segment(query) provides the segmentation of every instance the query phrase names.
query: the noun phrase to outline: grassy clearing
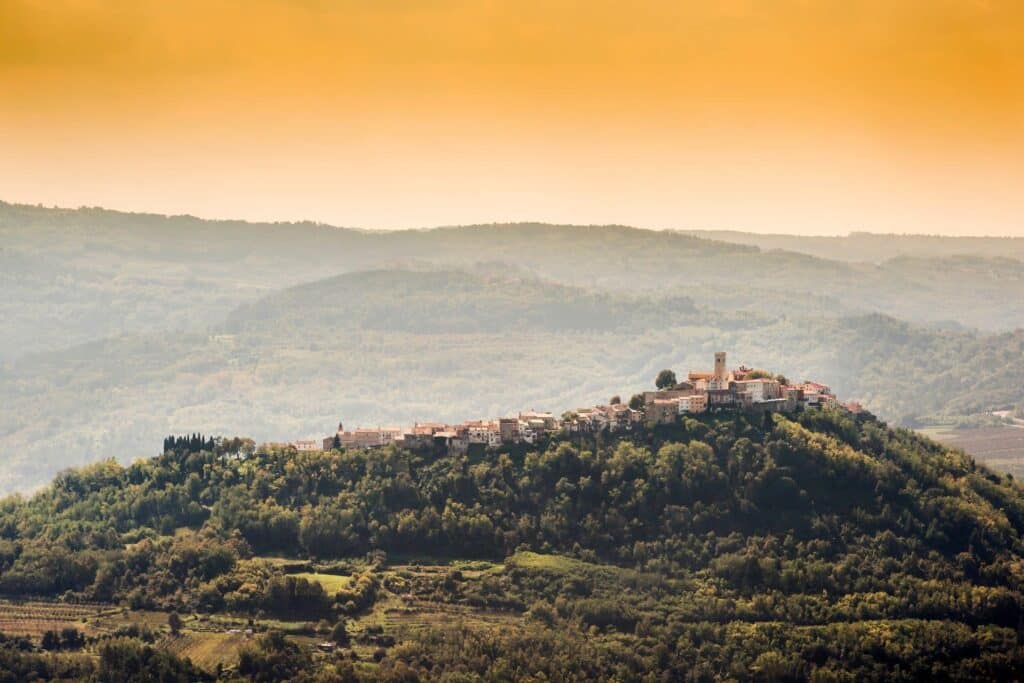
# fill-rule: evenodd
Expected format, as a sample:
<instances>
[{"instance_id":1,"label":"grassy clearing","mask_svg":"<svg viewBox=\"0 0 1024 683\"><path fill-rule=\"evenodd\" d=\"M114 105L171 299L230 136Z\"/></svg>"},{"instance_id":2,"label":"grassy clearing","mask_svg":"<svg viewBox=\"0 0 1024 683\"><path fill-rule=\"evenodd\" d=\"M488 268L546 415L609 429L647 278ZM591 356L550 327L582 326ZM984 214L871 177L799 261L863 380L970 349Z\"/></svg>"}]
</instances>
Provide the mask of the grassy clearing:
<instances>
[{"instance_id":1,"label":"grassy clearing","mask_svg":"<svg viewBox=\"0 0 1024 683\"><path fill-rule=\"evenodd\" d=\"M169 636L160 643L162 648L181 657L189 657L194 664L207 671L213 671L219 664L224 667L233 667L238 664L239 652L250 641L250 637L242 633L185 631L175 636Z\"/></svg>"},{"instance_id":2,"label":"grassy clearing","mask_svg":"<svg viewBox=\"0 0 1024 683\"><path fill-rule=\"evenodd\" d=\"M255 556L252 559L265 562L271 565L283 567L294 566L310 566L310 560L301 558L292 558L279 556L263 555Z\"/></svg>"},{"instance_id":3,"label":"grassy clearing","mask_svg":"<svg viewBox=\"0 0 1024 683\"><path fill-rule=\"evenodd\" d=\"M668 590L680 590L694 587L692 581L686 578L668 578L662 575L608 564L597 564L562 555L544 554L528 551L520 551L506 559L506 565L511 568L517 568L563 575L572 575L592 581L605 588L618 587L613 590L647 590L656 585Z\"/></svg>"},{"instance_id":4,"label":"grassy clearing","mask_svg":"<svg viewBox=\"0 0 1024 683\"><path fill-rule=\"evenodd\" d=\"M464 576L472 577L498 573L504 571L505 567L504 563L497 563L484 560L453 560L450 565L453 569L457 569L462 572Z\"/></svg>"},{"instance_id":5,"label":"grassy clearing","mask_svg":"<svg viewBox=\"0 0 1024 683\"><path fill-rule=\"evenodd\" d=\"M312 582L318 582L328 594L333 594L341 590L349 588L352 582L352 577L334 574L329 574L313 572L300 572L298 573L288 574L297 578L302 578Z\"/></svg>"},{"instance_id":6,"label":"grassy clearing","mask_svg":"<svg viewBox=\"0 0 1024 683\"><path fill-rule=\"evenodd\" d=\"M607 569L607 567L590 563L574 558L562 555L544 554L528 551L520 551L506 559L506 565L520 568L564 573L583 570Z\"/></svg>"}]
</instances>

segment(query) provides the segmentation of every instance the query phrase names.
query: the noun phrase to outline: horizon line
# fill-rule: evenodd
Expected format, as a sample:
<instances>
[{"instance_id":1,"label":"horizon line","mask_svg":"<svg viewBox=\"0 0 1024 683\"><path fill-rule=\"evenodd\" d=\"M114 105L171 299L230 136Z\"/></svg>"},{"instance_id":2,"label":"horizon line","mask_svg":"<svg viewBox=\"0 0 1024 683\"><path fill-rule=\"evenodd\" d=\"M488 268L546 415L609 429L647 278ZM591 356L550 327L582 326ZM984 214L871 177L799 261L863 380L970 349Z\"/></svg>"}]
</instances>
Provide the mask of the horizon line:
<instances>
[{"instance_id":1,"label":"horizon line","mask_svg":"<svg viewBox=\"0 0 1024 683\"><path fill-rule=\"evenodd\" d=\"M190 219L213 223L224 222L257 225L312 225L340 230L348 230L373 233L386 233L441 230L493 226L537 225L554 227L591 228L613 227L641 231L686 234L722 234L818 239L845 239L861 235L875 237L911 237L941 239L984 240L1024 240L1024 236L992 234L949 234L929 232L875 232L865 229L849 229L845 232L828 233L764 232L739 228L706 228L654 227L612 222L604 223L569 223L532 219L480 221L476 222L392 227L369 227L354 225L344 225L310 218L298 219L259 219L202 215L190 213L166 213L149 209L141 210L114 208L97 205L80 205L76 207L53 204L21 202L0 198L0 205L18 208L40 209L56 211L99 211L116 214L155 217L170 219Z\"/></svg>"}]
</instances>

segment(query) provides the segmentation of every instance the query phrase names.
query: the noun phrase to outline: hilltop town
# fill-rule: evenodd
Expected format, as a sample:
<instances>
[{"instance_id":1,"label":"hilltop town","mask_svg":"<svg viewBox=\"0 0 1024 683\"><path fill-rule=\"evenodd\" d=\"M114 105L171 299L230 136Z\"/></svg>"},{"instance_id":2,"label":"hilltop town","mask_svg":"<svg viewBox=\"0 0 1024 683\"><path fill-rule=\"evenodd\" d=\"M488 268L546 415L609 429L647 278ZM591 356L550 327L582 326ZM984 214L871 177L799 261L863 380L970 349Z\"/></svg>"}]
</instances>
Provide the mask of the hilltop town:
<instances>
[{"instance_id":1,"label":"hilltop town","mask_svg":"<svg viewBox=\"0 0 1024 683\"><path fill-rule=\"evenodd\" d=\"M757 413L784 412L790 413L807 408L838 408L853 412L861 411L860 404L840 402L827 385L810 381L794 384L782 376L744 366L728 369L725 352L715 352L713 371L689 371L686 380L679 381L670 369L660 372L656 381L657 390L636 394L625 404L616 395L608 403L569 411L559 417L550 412L526 411L512 417L472 420L454 424L435 422L418 422L406 429L399 427L360 427L350 431L340 422L335 433L320 440L296 440L287 444L299 451L325 451L344 448L374 448L392 445L413 449L440 446L454 452L465 452L473 445L492 447L521 443L532 444L542 437L562 433L572 435L630 431L641 425L650 426L672 424L686 414L699 414L711 411L738 410Z\"/></svg>"}]
</instances>

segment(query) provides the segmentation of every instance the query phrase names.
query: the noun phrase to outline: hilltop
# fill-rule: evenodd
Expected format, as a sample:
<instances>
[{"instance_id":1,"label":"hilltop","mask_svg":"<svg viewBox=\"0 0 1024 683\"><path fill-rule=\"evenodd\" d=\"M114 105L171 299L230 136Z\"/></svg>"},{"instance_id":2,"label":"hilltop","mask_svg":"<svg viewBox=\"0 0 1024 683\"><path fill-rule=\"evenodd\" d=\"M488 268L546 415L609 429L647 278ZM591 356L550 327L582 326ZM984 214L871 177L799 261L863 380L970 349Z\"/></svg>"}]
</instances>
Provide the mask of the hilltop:
<instances>
[{"instance_id":1,"label":"hilltop","mask_svg":"<svg viewBox=\"0 0 1024 683\"><path fill-rule=\"evenodd\" d=\"M1024 496L1016 483L911 432L889 428L869 415L810 410L791 416L705 415L621 435L558 437L477 454L380 449L308 453L269 449L246 456L243 441L220 439L211 451L183 449L125 467L110 461L65 473L32 499L6 501L0 510L3 534L0 591L37 598L33 624L61 622L41 598L86 601L77 626L101 664L153 647L146 666L181 670L174 653L188 654L205 675L263 675L300 680L464 680L640 680L646 677L703 680L725 675L741 680L917 680L941 670L947 680L1012 680L1024 674L1018 627L1024 617ZM65 665L90 666L71 640ZM176 635L167 632L168 610L184 615ZM29 629L16 619L6 629Z\"/></svg>"}]
</instances>

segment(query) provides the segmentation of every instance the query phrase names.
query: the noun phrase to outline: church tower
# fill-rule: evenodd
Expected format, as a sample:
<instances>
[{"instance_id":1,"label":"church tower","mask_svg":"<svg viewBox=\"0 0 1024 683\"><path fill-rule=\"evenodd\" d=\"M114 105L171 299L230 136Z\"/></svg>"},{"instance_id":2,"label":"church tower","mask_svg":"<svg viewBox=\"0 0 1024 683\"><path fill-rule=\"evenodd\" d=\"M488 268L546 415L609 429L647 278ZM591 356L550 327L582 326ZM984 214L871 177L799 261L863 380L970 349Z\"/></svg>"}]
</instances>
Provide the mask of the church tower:
<instances>
[{"instance_id":1,"label":"church tower","mask_svg":"<svg viewBox=\"0 0 1024 683\"><path fill-rule=\"evenodd\" d=\"M727 378L726 359L726 352L716 352L715 354L714 377L718 380L723 381Z\"/></svg>"}]
</instances>

